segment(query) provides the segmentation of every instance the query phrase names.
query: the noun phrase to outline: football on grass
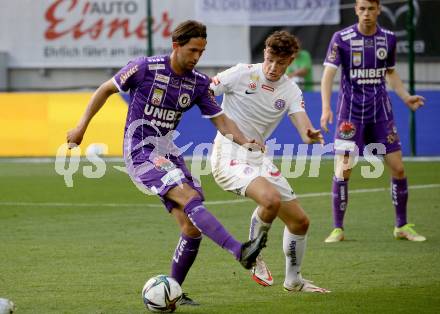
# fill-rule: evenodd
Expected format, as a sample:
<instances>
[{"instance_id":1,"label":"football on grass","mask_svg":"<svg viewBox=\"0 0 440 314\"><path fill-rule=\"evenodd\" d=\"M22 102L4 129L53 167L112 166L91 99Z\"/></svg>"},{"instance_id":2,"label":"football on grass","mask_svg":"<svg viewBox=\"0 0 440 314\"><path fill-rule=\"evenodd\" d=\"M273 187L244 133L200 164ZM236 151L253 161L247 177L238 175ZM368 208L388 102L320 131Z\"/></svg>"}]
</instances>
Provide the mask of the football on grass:
<instances>
[{"instance_id":1,"label":"football on grass","mask_svg":"<svg viewBox=\"0 0 440 314\"><path fill-rule=\"evenodd\" d=\"M168 276L164 275L157 275L157 276L150 278L145 284L142 290L142 295L143 301L148 310L155 312L163 312L170 313L175 311L178 306L180 301L182 297L182 290L178 282L174 279Z\"/></svg>"}]
</instances>

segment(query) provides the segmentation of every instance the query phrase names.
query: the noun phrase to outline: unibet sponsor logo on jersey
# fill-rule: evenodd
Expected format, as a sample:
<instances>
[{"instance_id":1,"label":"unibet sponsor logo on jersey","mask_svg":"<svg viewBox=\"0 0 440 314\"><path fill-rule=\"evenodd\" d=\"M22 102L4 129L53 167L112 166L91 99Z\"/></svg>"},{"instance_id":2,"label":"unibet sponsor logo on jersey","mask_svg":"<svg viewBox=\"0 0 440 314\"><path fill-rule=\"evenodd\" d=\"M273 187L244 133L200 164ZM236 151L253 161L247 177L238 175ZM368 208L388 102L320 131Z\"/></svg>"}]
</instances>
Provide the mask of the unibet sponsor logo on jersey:
<instances>
[{"instance_id":1,"label":"unibet sponsor logo on jersey","mask_svg":"<svg viewBox=\"0 0 440 314\"><path fill-rule=\"evenodd\" d=\"M182 113L171 109L167 109L151 105L147 103L144 110L145 115L150 116L150 122L156 126L170 129L174 129L176 122L181 119Z\"/></svg>"},{"instance_id":2,"label":"unibet sponsor logo on jersey","mask_svg":"<svg viewBox=\"0 0 440 314\"><path fill-rule=\"evenodd\" d=\"M351 69L350 72L350 78L353 79L357 79L357 84L379 84L381 83L381 79L385 76L386 70L386 68L378 68L376 69Z\"/></svg>"}]
</instances>

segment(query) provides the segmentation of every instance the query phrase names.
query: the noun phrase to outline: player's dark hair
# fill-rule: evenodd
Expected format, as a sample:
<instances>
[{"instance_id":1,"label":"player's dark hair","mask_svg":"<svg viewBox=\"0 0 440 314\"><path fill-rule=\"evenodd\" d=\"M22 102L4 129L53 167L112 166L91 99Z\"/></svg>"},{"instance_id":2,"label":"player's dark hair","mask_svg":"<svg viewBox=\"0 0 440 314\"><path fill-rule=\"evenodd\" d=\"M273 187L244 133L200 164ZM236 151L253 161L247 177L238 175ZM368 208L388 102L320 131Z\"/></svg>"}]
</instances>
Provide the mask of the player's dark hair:
<instances>
[{"instance_id":1,"label":"player's dark hair","mask_svg":"<svg viewBox=\"0 0 440 314\"><path fill-rule=\"evenodd\" d=\"M176 26L172 33L172 41L177 43L182 46L189 42L191 38L198 38L200 37L206 39L207 37L206 26L198 21L192 20L188 20L183 22Z\"/></svg>"},{"instance_id":2,"label":"player's dark hair","mask_svg":"<svg viewBox=\"0 0 440 314\"><path fill-rule=\"evenodd\" d=\"M366 0L368 1L376 3L379 7L380 4L380 0ZM355 0L356 4L358 0Z\"/></svg>"},{"instance_id":3,"label":"player's dark hair","mask_svg":"<svg viewBox=\"0 0 440 314\"><path fill-rule=\"evenodd\" d=\"M276 31L273 33L266 39L265 44L266 49L270 47L270 52L275 55L281 57L289 57L296 54L299 51L300 47L298 39L295 36L288 32L283 30L284 31Z\"/></svg>"}]
</instances>

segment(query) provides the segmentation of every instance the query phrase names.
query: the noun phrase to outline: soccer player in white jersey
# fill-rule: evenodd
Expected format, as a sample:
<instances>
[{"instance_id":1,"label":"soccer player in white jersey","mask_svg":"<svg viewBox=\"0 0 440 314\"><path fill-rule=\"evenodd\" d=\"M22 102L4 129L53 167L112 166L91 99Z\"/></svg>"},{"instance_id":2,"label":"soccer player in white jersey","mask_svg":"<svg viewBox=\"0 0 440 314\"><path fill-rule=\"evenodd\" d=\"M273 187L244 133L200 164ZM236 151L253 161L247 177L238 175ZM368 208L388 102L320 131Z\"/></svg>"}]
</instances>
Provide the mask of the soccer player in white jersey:
<instances>
[{"instance_id":1,"label":"soccer player in white jersey","mask_svg":"<svg viewBox=\"0 0 440 314\"><path fill-rule=\"evenodd\" d=\"M293 60L299 49L297 38L286 31L276 31L265 40L264 62L257 64L239 64L216 75L212 80L211 87L216 95L223 95L222 109L239 127L246 136L264 142L287 113L305 143L324 142L320 131L314 129L305 111L302 93L298 86L284 75L286 69ZM250 239L257 237L261 232L269 230L273 220L278 217L284 222L283 249L286 260L286 270L284 286L286 291L329 292L316 286L301 277L301 265L306 245L306 235L309 224L309 219L297 199L289 184L269 158L260 152L250 152L237 145L228 138L217 132L211 160L213 175L217 183L225 190L253 199L258 205L251 218ZM264 286L273 285L273 277L260 255L257 259L257 266L252 269L252 278L258 283Z\"/></svg>"},{"instance_id":2,"label":"soccer player in white jersey","mask_svg":"<svg viewBox=\"0 0 440 314\"><path fill-rule=\"evenodd\" d=\"M396 220L393 234L396 239L406 239L412 241L426 241L425 237L418 234L414 229L412 224L407 223L407 209L408 189L406 176L402 159L401 145L393 119L392 107L386 89L386 80L410 110L416 110L424 104L424 97L408 93L395 69L396 37L392 32L377 25L377 20L381 9L379 0L356 0L355 11L358 18L358 23L335 33L330 43L324 65L325 67L321 83L322 103L321 128L327 132L327 124L332 123L333 117L330 104L332 84L338 67L341 66L341 82L336 115L335 152L336 164L333 182L333 209L334 229L326 239L326 244L344 240L343 221L348 201L348 181L350 177L354 150L357 144L360 154L364 152L364 146L380 144L385 150L381 152L375 151L375 153L384 155L384 160L391 173L392 202L395 208Z\"/></svg>"}]
</instances>

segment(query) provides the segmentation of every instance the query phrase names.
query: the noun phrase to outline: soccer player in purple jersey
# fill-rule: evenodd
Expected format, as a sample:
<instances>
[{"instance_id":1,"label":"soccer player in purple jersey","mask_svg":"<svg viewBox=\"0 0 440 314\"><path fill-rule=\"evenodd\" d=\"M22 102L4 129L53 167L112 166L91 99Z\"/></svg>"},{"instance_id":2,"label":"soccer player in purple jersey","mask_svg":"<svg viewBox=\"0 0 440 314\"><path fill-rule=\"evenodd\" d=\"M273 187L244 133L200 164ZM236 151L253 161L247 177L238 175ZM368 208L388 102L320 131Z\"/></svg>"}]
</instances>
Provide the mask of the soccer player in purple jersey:
<instances>
[{"instance_id":1,"label":"soccer player in purple jersey","mask_svg":"<svg viewBox=\"0 0 440 314\"><path fill-rule=\"evenodd\" d=\"M246 138L231 119L226 116L216 101L209 87L211 79L194 69L207 44L206 26L196 21L189 20L178 25L172 33L172 52L170 56L141 57L130 62L111 79L101 85L93 95L84 114L76 128L67 133L67 142L79 145L92 118L104 104L109 96L120 91L130 91L130 101L126 121L124 143L124 158L129 175L136 185L159 196L167 209L176 219L181 229L181 235L172 260L171 276L182 284L197 255L203 233L221 247L229 251L245 268L250 269L255 263L256 258L266 242L266 233L256 239L243 244L237 241L205 207L203 193L199 184L191 175L172 140L172 132L177 126L184 112L197 104L204 118L209 118L222 134L231 134L234 141L251 149L261 149L262 145ZM183 303L196 305L198 304L184 295Z\"/></svg>"},{"instance_id":2,"label":"soccer player in purple jersey","mask_svg":"<svg viewBox=\"0 0 440 314\"><path fill-rule=\"evenodd\" d=\"M396 38L392 32L381 27L376 23L381 9L379 0L356 0L355 11L358 18L358 23L335 33L330 43L324 65L324 71L321 83L322 104L321 127L328 132L327 123L332 123L333 119L330 103L332 84L338 67L341 66L341 80L336 115L336 128L334 145L335 151L335 175L333 179L333 209L334 229L324 242L330 243L344 240L343 220L348 201L348 181L350 177L353 151L358 148L361 154L365 148L368 153L384 154L384 160L391 173L391 182L392 202L395 207L396 216L394 232L395 239L406 239L412 241L423 241L427 239L415 231L412 224L407 223L407 208L408 190L407 181L402 160L401 145L393 119L392 107L386 89L386 81L409 108L415 110L424 105L425 99L421 96L408 94L395 68ZM383 152L378 151L382 146Z\"/></svg>"}]
</instances>

